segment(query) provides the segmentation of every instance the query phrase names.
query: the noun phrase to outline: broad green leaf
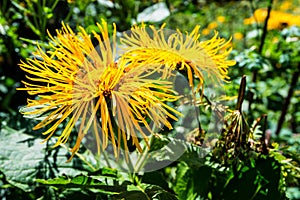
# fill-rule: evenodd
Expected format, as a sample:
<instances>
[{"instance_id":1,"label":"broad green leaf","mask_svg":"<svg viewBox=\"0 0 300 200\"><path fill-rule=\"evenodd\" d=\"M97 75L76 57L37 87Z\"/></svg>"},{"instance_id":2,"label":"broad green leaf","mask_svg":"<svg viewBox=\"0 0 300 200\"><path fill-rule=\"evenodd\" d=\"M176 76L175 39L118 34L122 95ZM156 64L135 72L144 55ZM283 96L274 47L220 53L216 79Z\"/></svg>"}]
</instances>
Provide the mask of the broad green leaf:
<instances>
[{"instance_id":1,"label":"broad green leaf","mask_svg":"<svg viewBox=\"0 0 300 200\"><path fill-rule=\"evenodd\" d=\"M33 145L42 141L40 140L33 140L33 138L25 134L21 131L17 131L6 127L0 131L0 170L4 173L6 178L9 183L26 191L30 191L30 185L33 185L35 177L40 173L45 173L42 170L42 165L41 161L45 158L43 150L44 145Z\"/></svg>"},{"instance_id":2,"label":"broad green leaf","mask_svg":"<svg viewBox=\"0 0 300 200\"><path fill-rule=\"evenodd\" d=\"M7 127L3 127L0 132L0 171L4 174L7 181L11 184L23 190L28 192L34 189L32 186L36 184L34 179L45 179L54 177L62 174L75 175L83 172L84 170L83 166L78 159L73 159L71 163L66 163L69 155L66 149L62 148L57 148L46 151L47 147L45 143L41 144L42 140L38 139L26 134L22 131L18 131Z\"/></svg>"},{"instance_id":3,"label":"broad green leaf","mask_svg":"<svg viewBox=\"0 0 300 200\"><path fill-rule=\"evenodd\" d=\"M93 189L96 189L97 192L99 192L107 194L118 194L121 192L126 191L126 186L114 185L108 185L105 183L87 175L80 174L72 178L66 176L62 176L52 179L45 180L43 179L36 179L37 182L41 183L41 184L54 186L56 188L68 189L69 188Z\"/></svg>"},{"instance_id":4,"label":"broad green leaf","mask_svg":"<svg viewBox=\"0 0 300 200\"><path fill-rule=\"evenodd\" d=\"M179 163L177 170L176 183L176 184L174 189L180 200L181 199L187 199L192 200L207 196L210 190L212 185L211 184L213 171L211 167L203 165L204 166L199 167L197 166L193 167L189 167L187 163L183 162Z\"/></svg>"}]
</instances>

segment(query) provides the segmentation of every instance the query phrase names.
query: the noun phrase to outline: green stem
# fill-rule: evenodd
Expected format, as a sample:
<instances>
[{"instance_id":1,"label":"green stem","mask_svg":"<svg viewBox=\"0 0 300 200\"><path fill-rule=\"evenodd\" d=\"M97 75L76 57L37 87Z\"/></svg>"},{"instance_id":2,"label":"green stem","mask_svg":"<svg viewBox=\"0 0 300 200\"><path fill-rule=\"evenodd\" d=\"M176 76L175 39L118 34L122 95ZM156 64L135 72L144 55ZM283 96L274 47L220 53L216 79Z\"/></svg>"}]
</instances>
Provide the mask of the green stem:
<instances>
[{"instance_id":1,"label":"green stem","mask_svg":"<svg viewBox=\"0 0 300 200\"><path fill-rule=\"evenodd\" d=\"M41 37L44 42L46 30L44 29L46 29L47 17L47 13L45 13L44 9L46 6L46 0L43 0L42 3L42 8L38 8L41 9L40 12L42 15L46 15L42 17L41 16L40 21Z\"/></svg>"},{"instance_id":2,"label":"green stem","mask_svg":"<svg viewBox=\"0 0 300 200\"><path fill-rule=\"evenodd\" d=\"M55 1L52 6L51 9L51 11L53 11L57 5L59 1L60 0L55 0Z\"/></svg>"},{"instance_id":3,"label":"green stem","mask_svg":"<svg viewBox=\"0 0 300 200\"><path fill-rule=\"evenodd\" d=\"M143 152L139 158L138 159L136 163L136 167L134 169L134 173L136 173L144 166L146 159L148 155L149 150L151 150L146 146L148 145L146 145L143 150ZM150 148L152 144L154 139L152 139L156 136L152 135L150 137L149 146L150 144Z\"/></svg>"},{"instance_id":4,"label":"green stem","mask_svg":"<svg viewBox=\"0 0 300 200\"><path fill-rule=\"evenodd\" d=\"M151 134L149 144L150 148L149 149L147 145L146 144L143 150L143 152L139 158L138 159L136 163L136 167L134 169L134 174L138 172L144 165L147 159L146 160L149 151L154 140L155 135ZM154 124L152 128L152 133L156 132L155 131L156 127Z\"/></svg>"},{"instance_id":5,"label":"green stem","mask_svg":"<svg viewBox=\"0 0 300 200\"><path fill-rule=\"evenodd\" d=\"M67 22L70 21L70 17L72 16L74 7L75 7L75 4L71 4L71 6L67 15L64 20L65 21Z\"/></svg>"},{"instance_id":6,"label":"green stem","mask_svg":"<svg viewBox=\"0 0 300 200\"><path fill-rule=\"evenodd\" d=\"M105 151L102 152L102 153L106 162L108 167L111 168L112 168L111 164L110 164L108 156L107 156ZM99 156L98 156L99 158L101 157ZM100 160L99 161L100 163Z\"/></svg>"}]
</instances>

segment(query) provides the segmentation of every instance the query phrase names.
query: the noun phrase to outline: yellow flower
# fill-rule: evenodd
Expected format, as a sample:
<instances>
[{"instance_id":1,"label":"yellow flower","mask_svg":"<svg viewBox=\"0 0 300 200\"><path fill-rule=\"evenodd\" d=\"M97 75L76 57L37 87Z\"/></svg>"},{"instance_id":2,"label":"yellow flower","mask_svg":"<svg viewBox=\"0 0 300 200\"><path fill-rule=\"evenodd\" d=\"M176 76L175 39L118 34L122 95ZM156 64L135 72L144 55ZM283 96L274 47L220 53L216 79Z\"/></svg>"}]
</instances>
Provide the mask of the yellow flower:
<instances>
[{"instance_id":1,"label":"yellow flower","mask_svg":"<svg viewBox=\"0 0 300 200\"><path fill-rule=\"evenodd\" d=\"M164 25L159 29L157 31L153 25L148 28L144 25L141 26L134 26L131 30L130 34L125 34L124 38L121 38L121 43L125 45L124 50L127 52L123 55L131 62L131 61L153 64L161 64L164 70L164 74L168 74L171 70L182 70L187 72L187 74L190 86L193 88L194 84L194 76L198 78L200 82L196 90L197 92L202 87L205 80L204 78L204 74L208 74L208 78L214 78L218 82L229 79L227 75L227 68L235 64L235 61L226 59L232 48L227 48L221 53L222 48L226 46L230 41L230 40L226 42L224 38L219 38L217 32L215 32L215 36L209 40L200 42L199 26L196 26L191 33L186 33L184 36L179 30L169 35L165 35L164 29Z\"/></svg>"},{"instance_id":2,"label":"yellow flower","mask_svg":"<svg viewBox=\"0 0 300 200\"><path fill-rule=\"evenodd\" d=\"M218 26L217 22L212 22L210 23L209 23L207 28L210 29L214 29Z\"/></svg>"},{"instance_id":3,"label":"yellow flower","mask_svg":"<svg viewBox=\"0 0 300 200\"><path fill-rule=\"evenodd\" d=\"M223 23L224 23L226 18L223 16L218 16L217 19L218 22Z\"/></svg>"},{"instance_id":4,"label":"yellow flower","mask_svg":"<svg viewBox=\"0 0 300 200\"><path fill-rule=\"evenodd\" d=\"M291 14L280 11L272 10L270 14L270 17L268 23L268 27L266 27L270 30L275 29L282 29L289 26L297 25L299 26L300 25L300 21L299 20L300 16L296 16ZM247 24L261 23L261 24L266 20L267 14L267 10L265 9L258 9L254 12L254 16L244 19L244 24L249 25Z\"/></svg>"},{"instance_id":5,"label":"yellow flower","mask_svg":"<svg viewBox=\"0 0 300 200\"><path fill-rule=\"evenodd\" d=\"M240 32L236 32L235 34L234 32L233 38L237 40L239 40L243 39L244 35Z\"/></svg>"},{"instance_id":6,"label":"yellow flower","mask_svg":"<svg viewBox=\"0 0 300 200\"><path fill-rule=\"evenodd\" d=\"M264 22L267 16L267 9L257 9L256 11L255 9L254 16L255 20L258 22Z\"/></svg>"},{"instance_id":7,"label":"yellow flower","mask_svg":"<svg viewBox=\"0 0 300 200\"><path fill-rule=\"evenodd\" d=\"M206 28L205 27L202 31L202 34L205 35L209 35L210 33L210 29Z\"/></svg>"},{"instance_id":8,"label":"yellow flower","mask_svg":"<svg viewBox=\"0 0 300 200\"><path fill-rule=\"evenodd\" d=\"M64 24L61 31L57 30L57 37L49 36L51 40L49 48L44 51L40 46L33 59L27 59L27 62L21 62L20 66L27 74L28 81L24 81L25 87L19 90L26 90L31 95L37 95L37 98L28 100L24 115L45 116L33 129L39 129L51 124L50 128L42 134L49 136L44 140L49 140L57 130L59 125L65 121L66 125L57 140L55 146L66 143L75 125L79 124L77 140L71 151L73 156L77 151L83 138L90 132L94 133L99 153L106 148L110 140L114 150L115 156L118 157L121 146L128 152L127 142L130 138L139 151L142 151L138 138L140 135L147 142L149 133L153 134L149 120L157 127L163 125L170 129L173 129L167 118L177 119L176 115L181 115L178 111L167 105L167 102L175 101L179 98L173 90L171 82L164 80L150 78L157 69L157 65L142 65L135 62L129 62L121 57L116 61L116 26L110 41L107 24L103 19L101 24L97 24L101 34L93 33L94 38L99 42L99 48L95 48L90 37L81 26L79 31L76 35L69 26Z\"/></svg>"},{"instance_id":9,"label":"yellow flower","mask_svg":"<svg viewBox=\"0 0 300 200\"><path fill-rule=\"evenodd\" d=\"M244 22L245 26L246 25L254 24L256 22L254 18L252 17L248 18L245 18L243 22Z\"/></svg>"}]
</instances>

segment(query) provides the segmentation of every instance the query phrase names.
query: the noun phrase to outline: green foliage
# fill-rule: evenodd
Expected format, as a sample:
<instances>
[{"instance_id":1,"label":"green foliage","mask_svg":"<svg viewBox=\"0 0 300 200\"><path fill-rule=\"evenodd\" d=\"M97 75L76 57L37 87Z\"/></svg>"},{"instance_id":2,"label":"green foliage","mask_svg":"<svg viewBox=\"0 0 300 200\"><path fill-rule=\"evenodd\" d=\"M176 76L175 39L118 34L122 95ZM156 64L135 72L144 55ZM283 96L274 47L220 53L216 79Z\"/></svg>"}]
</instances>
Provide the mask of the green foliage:
<instances>
[{"instance_id":1,"label":"green foliage","mask_svg":"<svg viewBox=\"0 0 300 200\"><path fill-rule=\"evenodd\" d=\"M36 184L34 179L41 178L45 178L54 177L61 173L66 173L72 175L80 172L85 171L83 166L75 160L70 163L66 163L66 159L68 155L68 151L65 149L48 149L46 152L45 145L41 145L42 140L33 137L24 133L22 130L18 131L4 126L1 130L0 135L1 140L0 145L1 154L0 157L0 171L5 174L5 181L15 187L21 189L26 192L33 190Z\"/></svg>"},{"instance_id":2,"label":"green foliage","mask_svg":"<svg viewBox=\"0 0 300 200\"><path fill-rule=\"evenodd\" d=\"M110 195L112 199L123 199L121 198L130 199L159 199L176 200L177 198L172 194L168 192L159 186L158 185L154 185L142 183L135 185L129 181L125 181L122 183L117 180L122 180L121 175L115 170L107 168L103 168L99 170L88 175L83 175L83 174L72 177L61 176L53 179L43 180L45 179L37 179L36 181L44 185L54 186L55 190L63 191L71 189L79 188L83 191L89 192L93 191L93 193L98 195L101 194L106 195ZM75 194L72 198L76 198Z\"/></svg>"},{"instance_id":3,"label":"green foliage","mask_svg":"<svg viewBox=\"0 0 300 200\"><path fill-rule=\"evenodd\" d=\"M89 33L96 29L96 24L102 17L110 23L115 22L120 31L126 31L148 7L153 9L156 1L138 1L128 0L124 1L88 0L81 1L43 0L2 0L0 4L0 156L0 197L8 199L155 199L163 200L190 199L300 199L300 161L299 157L300 147L300 92L299 77L300 27L287 27L280 30L267 30L264 40L262 25L244 26L243 19L251 16L255 9L268 7L268 1L195 1L189 0L161 1L166 4L162 11L169 11L169 15L162 21L146 21L158 26L165 22L170 29L189 30L199 23L203 31L200 39L212 34L214 29L220 32L220 36L227 38L233 35L234 51L231 56L237 61L237 65L228 71L232 82L224 84L226 117L222 120L223 124L218 141L204 144L213 147L211 152L204 156L198 145L202 145L201 134L191 126L197 122L188 109L183 111L187 117L181 122L188 125L178 127L163 137L154 137L149 154L170 144L181 147L186 151L178 160L166 167L152 172L138 174L121 172L111 167L103 167L91 153L83 147L70 163L66 162L70 155L67 147L52 148L54 141L43 143L39 132L31 131L35 123L24 118L17 112L26 102L27 94L16 91L24 77L18 66L19 61L32 56L38 42L42 48L48 42L47 30L55 36L55 28L60 28L62 20L74 28L80 25ZM206 131L211 114L207 111L216 112L214 98L206 97L200 108L200 122ZM189 143L171 138L180 128L191 131ZM273 4L273 9L279 9L283 0ZM234 37L235 32L243 34L243 38ZM160 155L155 155L153 162L158 162ZM241 77L248 82L240 84ZM207 132L206 137L214 133ZM295 5L300 2L292 1ZM222 22L219 17L224 17Z\"/></svg>"},{"instance_id":4,"label":"green foliage","mask_svg":"<svg viewBox=\"0 0 300 200\"><path fill-rule=\"evenodd\" d=\"M178 164L177 169L176 182L174 190L178 195L179 199L264 199L285 199L284 194L280 189L282 187L280 182L281 174L280 167L275 159L262 156L255 160L253 159L247 163L240 163L236 170L232 167L224 168L217 164L204 165L198 168L190 167L184 162Z\"/></svg>"}]
</instances>

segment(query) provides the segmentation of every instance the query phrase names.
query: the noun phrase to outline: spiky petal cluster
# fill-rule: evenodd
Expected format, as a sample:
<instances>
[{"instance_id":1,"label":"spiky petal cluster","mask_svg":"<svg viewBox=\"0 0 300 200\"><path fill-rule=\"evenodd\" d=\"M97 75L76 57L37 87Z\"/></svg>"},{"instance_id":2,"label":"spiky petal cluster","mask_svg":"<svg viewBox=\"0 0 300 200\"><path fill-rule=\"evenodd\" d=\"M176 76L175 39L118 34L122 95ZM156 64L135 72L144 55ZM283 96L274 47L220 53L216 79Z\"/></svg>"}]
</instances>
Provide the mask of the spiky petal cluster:
<instances>
[{"instance_id":1,"label":"spiky petal cluster","mask_svg":"<svg viewBox=\"0 0 300 200\"><path fill-rule=\"evenodd\" d=\"M24 81L25 87L21 90L27 90L30 95L37 95L37 99L29 100L27 107L36 109L23 109L25 115L46 116L34 129L38 129L53 124L45 133L48 139L54 134L62 122L66 121L66 126L58 138L55 146L66 143L76 123L80 122L78 128L78 134L76 143L72 150L73 154L77 151L84 136L89 132L93 132L97 143L98 151L106 149L109 139L114 147L115 156L117 156L122 143L127 151L127 140L130 138L137 149L141 150L137 134L138 132L147 142L147 133L152 133L151 127L146 119L150 118L153 123L158 126L165 126L171 129L172 127L167 118L177 119L174 114L181 114L165 103L179 98L172 89L171 82L159 79L148 78L155 70L156 66L152 65L142 66L137 66L122 59L116 60L116 31L115 27L112 39L112 46L109 39L108 30L106 22L102 20L102 24L97 24L101 34L93 33L99 44L98 49L94 47L90 36L81 27L79 33L75 34L68 25L63 24L62 30L57 32L56 39L49 34L51 39L50 48L46 51L39 47L34 58L21 63L20 67L26 72L28 81ZM132 70L125 70L128 66Z\"/></svg>"},{"instance_id":2,"label":"spiky petal cluster","mask_svg":"<svg viewBox=\"0 0 300 200\"><path fill-rule=\"evenodd\" d=\"M24 115L40 117L42 121L33 128L37 129L50 126L44 133L47 140L56 133L60 124L65 123L65 127L59 135L55 146L66 143L75 126L78 125L78 134L76 142L72 150L73 155L79 148L82 140L90 131L95 135L98 151L105 150L110 140L117 158L121 147L128 151L127 143L129 139L138 150L142 150L138 138L142 137L147 143L149 134L154 134L152 127L165 127L173 129L168 119L176 120L180 113L170 106L168 102L177 101L180 97L173 89L171 82L164 79L170 76L173 70L186 70L190 86L194 87L194 77L200 80L197 90L203 87L205 73L219 81L227 79L227 68L235 63L227 59L230 49L220 52L228 43L217 37L217 33L212 39L205 42L199 42L199 25L189 34L183 35L180 31L174 32L166 36L163 25L158 31L152 25L148 30L144 24L140 27L134 26L131 30L131 34L125 34L121 40L124 52L117 58L116 28L114 24L112 37L109 35L107 23L102 19L102 24L97 24L100 34L93 32L93 39L81 26L78 33L74 33L68 25L63 24L61 31L57 30L57 37L49 36L51 40L47 49L39 47L33 58L21 63L20 67L26 72L28 81L24 81L25 88L19 88L38 97L28 100L28 104L23 110ZM98 47L93 46L92 39L98 42Z\"/></svg>"},{"instance_id":3,"label":"spiky petal cluster","mask_svg":"<svg viewBox=\"0 0 300 200\"><path fill-rule=\"evenodd\" d=\"M216 31L214 37L208 41L200 42L199 39L200 36L199 31L200 26L196 26L191 33L182 34L179 30L175 31L166 31L163 25L160 29L156 30L154 26L147 27L143 24L142 26L133 26L129 34L125 33L121 41L124 45L125 57L130 61L142 63L157 64L163 65L165 70L165 74L169 74L169 70L186 70L190 86L194 86L193 80L195 76L200 80L200 84L198 85L197 90L202 87L205 79L203 75L207 74L207 78L213 78L219 83L229 78L227 75L227 71L228 67L234 65L235 61L226 59L231 51L231 48L226 48L230 40L226 42L226 40L218 37L218 33Z\"/></svg>"}]
</instances>

